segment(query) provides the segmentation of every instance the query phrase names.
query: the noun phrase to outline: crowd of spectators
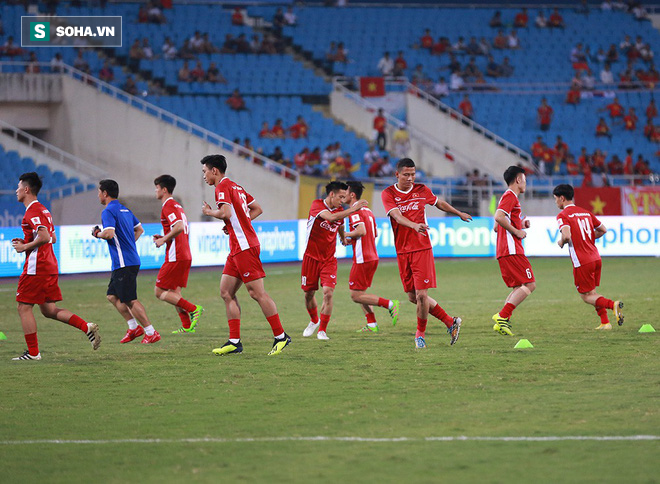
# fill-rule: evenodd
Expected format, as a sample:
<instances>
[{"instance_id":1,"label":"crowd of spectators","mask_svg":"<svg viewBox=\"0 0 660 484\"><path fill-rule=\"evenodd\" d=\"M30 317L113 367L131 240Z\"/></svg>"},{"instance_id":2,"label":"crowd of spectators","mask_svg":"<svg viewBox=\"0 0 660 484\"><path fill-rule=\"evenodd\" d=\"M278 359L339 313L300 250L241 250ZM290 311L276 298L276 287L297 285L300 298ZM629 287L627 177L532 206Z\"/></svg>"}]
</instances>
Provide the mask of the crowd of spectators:
<instances>
[{"instance_id":1,"label":"crowd of spectators","mask_svg":"<svg viewBox=\"0 0 660 484\"><path fill-rule=\"evenodd\" d=\"M309 134L309 127L307 123L301 115L298 115L295 123L287 128L284 127L282 119L278 118L271 129L267 121L263 121L261 130L259 134L259 138L276 139L284 139L288 136L292 139L297 139L308 138Z\"/></svg>"}]
</instances>

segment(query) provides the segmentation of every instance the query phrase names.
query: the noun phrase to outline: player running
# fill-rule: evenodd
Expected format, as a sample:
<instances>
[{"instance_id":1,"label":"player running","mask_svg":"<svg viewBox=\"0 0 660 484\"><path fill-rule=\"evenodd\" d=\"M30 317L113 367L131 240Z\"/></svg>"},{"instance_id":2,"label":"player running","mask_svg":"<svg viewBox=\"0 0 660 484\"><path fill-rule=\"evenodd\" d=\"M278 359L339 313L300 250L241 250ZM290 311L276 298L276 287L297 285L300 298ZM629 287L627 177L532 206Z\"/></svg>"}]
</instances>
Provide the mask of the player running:
<instances>
[{"instance_id":1,"label":"player running","mask_svg":"<svg viewBox=\"0 0 660 484\"><path fill-rule=\"evenodd\" d=\"M372 294L366 294L366 290L370 287L377 268L379 259L376 248L377 229L374 216L371 210L365 207L349 216L349 232L345 234L345 238L350 240L353 250L353 263L349 277L349 286L351 298L355 303L360 304L366 316L367 324L357 332L366 332L377 333L379 329L372 306L376 305L389 310L393 326L397 323L400 304L398 300L388 300ZM349 181L346 201L350 208L361 199L364 187L359 181Z\"/></svg>"},{"instance_id":2,"label":"player running","mask_svg":"<svg viewBox=\"0 0 660 484\"><path fill-rule=\"evenodd\" d=\"M119 343L127 343L142 335L141 343L146 344L156 343L162 338L150 322L144 307L137 297L137 276L139 272L141 262L136 246L136 241L144 231L142 225L132 212L118 201L119 191L119 186L116 181L109 179L99 181L98 198L102 205L106 206L102 213L102 219L103 229L97 226L92 231L93 236L107 241L112 263L112 272L107 291L107 298L124 318L128 325L128 330Z\"/></svg>"},{"instance_id":3,"label":"player running","mask_svg":"<svg viewBox=\"0 0 660 484\"><path fill-rule=\"evenodd\" d=\"M220 284L221 296L225 302L229 328L229 339L222 347L214 349L213 353L217 355L238 354L244 350L240 337L240 327L241 309L235 294L244 283L250 296L258 303L272 330L275 340L268 355L278 355L292 340L285 332L281 324L276 305L264 288L265 273L260 260L260 243L251 222L263 212L255 199L240 186L225 176L227 165L225 157L221 155L208 155L201 160L204 181L211 186L215 186L216 210L204 202L202 212L207 215L224 221L229 235L230 249L223 271Z\"/></svg>"},{"instance_id":4,"label":"player running","mask_svg":"<svg viewBox=\"0 0 660 484\"><path fill-rule=\"evenodd\" d=\"M67 310L57 307L56 302L61 301L62 297L58 282L58 264L52 246L57 240L50 212L38 201L37 196L43 184L37 173L30 172L20 175L16 193L17 200L25 205L26 211L21 224L24 235L24 239L12 238L12 245L17 253L26 253L26 258L22 273L19 279L16 297L18 312L28 348L22 355L11 359L20 361L41 359L37 335L37 324L33 312L33 305L38 304L42 313L45 317L59 321L79 329L86 334L94 350L99 348L101 341L98 326L93 323L89 323Z\"/></svg>"},{"instance_id":5,"label":"player running","mask_svg":"<svg viewBox=\"0 0 660 484\"><path fill-rule=\"evenodd\" d=\"M451 345L455 344L458 338L462 321L460 317L449 316L439 304L428 295L428 289L436 287L435 263L425 213L425 205L431 205L442 211L456 215L466 222L473 220L470 215L460 211L433 194L427 186L415 183L416 170L414 161L408 157L398 160L395 175L397 182L383 191L381 196L383 204L391 222L394 238L401 281L410 301L417 306L417 329L414 341L416 349L426 348L425 334L429 314L442 321L447 327Z\"/></svg>"},{"instance_id":6,"label":"player running","mask_svg":"<svg viewBox=\"0 0 660 484\"><path fill-rule=\"evenodd\" d=\"M359 200L350 208L342 211L342 205L345 201L347 185L339 181L332 181L325 186L326 198L314 200L310 208L307 226L307 234L306 245L301 268L301 288L304 292L306 309L310 317L310 322L303 332L303 337L311 337L318 328L317 338L321 340L329 340L327 329L330 320L333 307L333 295L336 284L337 268L337 260L335 256L337 235L339 234L341 242L345 242L343 223L344 218L356 212L367 205L366 200ZM319 318L315 293L319 287L319 279L323 292L323 301Z\"/></svg>"},{"instance_id":7,"label":"player running","mask_svg":"<svg viewBox=\"0 0 660 484\"><path fill-rule=\"evenodd\" d=\"M526 179L525 170L518 166L510 166L505 171L503 176L508 188L499 201L495 216L497 236L496 254L504 283L512 289L505 301L504 307L491 318L495 321L493 329L503 335L513 336L510 319L512 312L535 290L536 285L530 262L525 256L522 241L527 235L523 228L529 228L530 222L523 217L518 196L526 190Z\"/></svg>"},{"instance_id":8,"label":"player running","mask_svg":"<svg viewBox=\"0 0 660 484\"><path fill-rule=\"evenodd\" d=\"M154 245L159 248L166 244L166 258L158 274L155 289L155 296L161 300L174 305L182 324L180 328L172 332L173 334L194 333L199 319L204 310L202 306L193 304L185 299L181 295L182 288L186 288L192 259L189 244L189 227L187 219L182 207L172 196L176 183L175 178L169 175L162 175L154 180L156 196L162 203L161 219L164 235L157 234L153 236Z\"/></svg>"},{"instance_id":9,"label":"player running","mask_svg":"<svg viewBox=\"0 0 660 484\"><path fill-rule=\"evenodd\" d=\"M557 216L560 233L558 242L559 248L568 245L569 253L574 267L573 271L575 286L584 302L595 307L596 313L600 316L601 324L595 329L602 330L612 330L607 314L607 308L613 311L619 327L624 323L623 302L610 300L599 294L596 290L600 283L601 271L601 257L595 245L595 240L603 236L608 229L589 211L575 205L574 200L574 190L572 186L567 184L560 184L554 188L553 193L556 205L561 211Z\"/></svg>"}]
</instances>

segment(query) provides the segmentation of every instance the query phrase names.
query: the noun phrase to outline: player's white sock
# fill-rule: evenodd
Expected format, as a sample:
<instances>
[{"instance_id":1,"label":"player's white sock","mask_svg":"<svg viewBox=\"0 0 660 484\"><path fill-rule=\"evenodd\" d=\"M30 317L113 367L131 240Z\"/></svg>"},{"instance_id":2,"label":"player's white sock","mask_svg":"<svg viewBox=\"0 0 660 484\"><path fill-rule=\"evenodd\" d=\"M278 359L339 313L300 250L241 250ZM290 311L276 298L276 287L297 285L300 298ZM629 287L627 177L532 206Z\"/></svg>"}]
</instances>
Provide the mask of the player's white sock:
<instances>
[{"instance_id":1,"label":"player's white sock","mask_svg":"<svg viewBox=\"0 0 660 484\"><path fill-rule=\"evenodd\" d=\"M230 343L235 344L239 343L240 341L240 339L234 339L230 338L229 341Z\"/></svg>"},{"instance_id":2,"label":"player's white sock","mask_svg":"<svg viewBox=\"0 0 660 484\"><path fill-rule=\"evenodd\" d=\"M284 332L279 335L275 336L275 340L276 339L280 340L284 338L285 334Z\"/></svg>"},{"instance_id":3,"label":"player's white sock","mask_svg":"<svg viewBox=\"0 0 660 484\"><path fill-rule=\"evenodd\" d=\"M155 333L155 330L153 326L151 325L144 327L144 329L147 335L151 336L152 335Z\"/></svg>"},{"instance_id":4,"label":"player's white sock","mask_svg":"<svg viewBox=\"0 0 660 484\"><path fill-rule=\"evenodd\" d=\"M388 309L392 309L394 306L394 304L392 300L390 300L388 304Z\"/></svg>"},{"instance_id":5,"label":"player's white sock","mask_svg":"<svg viewBox=\"0 0 660 484\"><path fill-rule=\"evenodd\" d=\"M136 328L137 330L138 324L135 318L128 320L127 323L130 330L135 330Z\"/></svg>"},{"instance_id":6,"label":"player's white sock","mask_svg":"<svg viewBox=\"0 0 660 484\"><path fill-rule=\"evenodd\" d=\"M371 328L373 328L377 327L377 323L368 323L367 326Z\"/></svg>"}]
</instances>

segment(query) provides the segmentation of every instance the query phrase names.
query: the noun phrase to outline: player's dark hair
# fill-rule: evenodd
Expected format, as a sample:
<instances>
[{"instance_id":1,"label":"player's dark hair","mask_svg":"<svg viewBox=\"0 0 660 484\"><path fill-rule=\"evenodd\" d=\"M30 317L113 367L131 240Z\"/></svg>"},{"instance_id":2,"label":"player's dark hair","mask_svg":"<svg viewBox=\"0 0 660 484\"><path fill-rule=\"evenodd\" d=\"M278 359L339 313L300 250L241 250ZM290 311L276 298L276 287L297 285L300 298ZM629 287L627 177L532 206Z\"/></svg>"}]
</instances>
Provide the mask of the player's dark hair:
<instances>
[{"instance_id":1,"label":"player's dark hair","mask_svg":"<svg viewBox=\"0 0 660 484\"><path fill-rule=\"evenodd\" d=\"M401 158L397 163L396 167L396 171L401 171L402 168L410 167L415 168L415 164L413 160L409 158Z\"/></svg>"},{"instance_id":2,"label":"player's dark hair","mask_svg":"<svg viewBox=\"0 0 660 484\"><path fill-rule=\"evenodd\" d=\"M31 193L36 196L39 192L42 187L42 180L36 172L26 172L19 177L19 181L23 182L25 185L29 186Z\"/></svg>"},{"instance_id":3,"label":"player's dark hair","mask_svg":"<svg viewBox=\"0 0 660 484\"><path fill-rule=\"evenodd\" d=\"M176 179L170 175L165 174L158 177L154 180L154 185L157 185L168 190L169 193L172 194L175 188L176 184Z\"/></svg>"},{"instance_id":4,"label":"player's dark hair","mask_svg":"<svg viewBox=\"0 0 660 484\"><path fill-rule=\"evenodd\" d=\"M560 184L553 189L553 195L557 197L563 196L566 200L573 200L574 196L574 187L569 184Z\"/></svg>"},{"instance_id":5,"label":"player's dark hair","mask_svg":"<svg viewBox=\"0 0 660 484\"><path fill-rule=\"evenodd\" d=\"M517 166L510 166L504 171L503 177L508 186L515 182L516 178L521 174L524 174L525 172L524 168Z\"/></svg>"},{"instance_id":6,"label":"player's dark hair","mask_svg":"<svg viewBox=\"0 0 660 484\"><path fill-rule=\"evenodd\" d=\"M358 201L361 197L365 187L363 186L361 182L357 181L347 181L346 184L351 192L355 194Z\"/></svg>"},{"instance_id":7,"label":"player's dark hair","mask_svg":"<svg viewBox=\"0 0 660 484\"><path fill-rule=\"evenodd\" d=\"M104 179L99 182L99 190L106 192L108 196L114 199L117 199L119 195L119 187L118 183L114 180L110 179Z\"/></svg>"},{"instance_id":8,"label":"player's dark hair","mask_svg":"<svg viewBox=\"0 0 660 484\"><path fill-rule=\"evenodd\" d=\"M215 154L217 155L207 155L201 160L201 164L205 165L211 168L217 168L222 174L226 173L227 166L227 162L225 157L222 155Z\"/></svg>"},{"instance_id":9,"label":"player's dark hair","mask_svg":"<svg viewBox=\"0 0 660 484\"><path fill-rule=\"evenodd\" d=\"M336 181L332 181L325 186L326 194L328 195L333 192L337 192L341 190L347 190L349 186L345 183L340 181L334 180Z\"/></svg>"}]
</instances>

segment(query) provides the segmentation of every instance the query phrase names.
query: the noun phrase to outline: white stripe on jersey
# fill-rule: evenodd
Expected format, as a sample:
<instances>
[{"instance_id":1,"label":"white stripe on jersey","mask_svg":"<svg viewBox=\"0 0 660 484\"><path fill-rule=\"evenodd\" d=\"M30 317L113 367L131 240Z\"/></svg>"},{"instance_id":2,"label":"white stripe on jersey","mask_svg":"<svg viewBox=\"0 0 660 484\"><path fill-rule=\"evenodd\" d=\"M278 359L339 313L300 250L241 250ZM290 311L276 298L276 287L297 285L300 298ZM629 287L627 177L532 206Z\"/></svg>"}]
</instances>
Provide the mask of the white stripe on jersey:
<instances>
[{"instance_id":1,"label":"white stripe on jersey","mask_svg":"<svg viewBox=\"0 0 660 484\"><path fill-rule=\"evenodd\" d=\"M568 247L570 256L572 260L573 264L576 268L581 266L581 264L577 256L577 254L573 246L572 241L569 241L569 245Z\"/></svg>"},{"instance_id":2,"label":"white stripe on jersey","mask_svg":"<svg viewBox=\"0 0 660 484\"><path fill-rule=\"evenodd\" d=\"M168 253L168 259L171 263L176 261L176 237L172 239L171 240L171 244Z\"/></svg>"},{"instance_id":3,"label":"white stripe on jersey","mask_svg":"<svg viewBox=\"0 0 660 484\"><path fill-rule=\"evenodd\" d=\"M119 242L116 232L113 238L117 250L120 267L121 268L125 267L125 264L122 251Z\"/></svg>"},{"instance_id":4,"label":"white stripe on jersey","mask_svg":"<svg viewBox=\"0 0 660 484\"><path fill-rule=\"evenodd\" d=\"M357 239L355 246L356 263L364 263L364 256L362 246L362 237L361 237Z\"/></svg>"},{"instance_id":5,"label":"white stripe on jersey","mask_svg":"<svg viewBox=\"0 0 660 484\"><path fill-rule=\"evenodd\" d=\"M250 248L249 243L234 209L233 205L229 204L231 212L230 223L233 229L241 250L246 250Z\"/></svg>"},{"instance_id":6,"label":"white stripe on jersey","mask_svg":"<svg viewBox=\"0 0 660 484\"><path fill-rule=\"evenodd\" d=\"M33 249L28 258L27 270L27 274L30 275L36 275L37 264L38 252L39 247L37 247Z\"/></svg>"}]
</instances>

